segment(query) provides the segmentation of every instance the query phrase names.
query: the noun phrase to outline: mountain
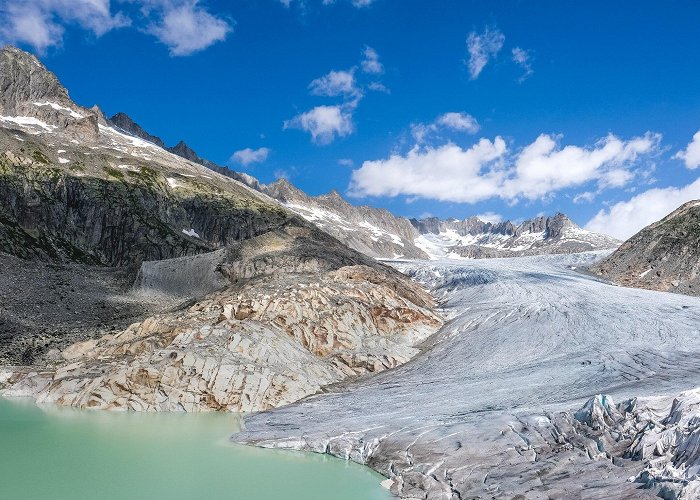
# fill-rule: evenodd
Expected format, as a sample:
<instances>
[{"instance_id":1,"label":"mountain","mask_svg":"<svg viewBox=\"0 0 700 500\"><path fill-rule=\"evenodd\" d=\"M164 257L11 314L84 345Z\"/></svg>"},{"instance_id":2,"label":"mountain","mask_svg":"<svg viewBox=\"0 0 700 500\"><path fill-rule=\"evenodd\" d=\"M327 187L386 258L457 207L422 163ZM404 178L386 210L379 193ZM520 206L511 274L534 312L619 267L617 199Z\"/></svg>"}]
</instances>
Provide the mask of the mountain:
<instances>
[{"instance_id":1,"label":"mountain","mask_svg":"<svg viewBox=\"0 0 700 500\"><path fill-rule=\"evenodd\" d=\"M433 258L478 258L511 257L527 255L575 253L593 250L616 248L620 242L610 237L582 229L563 214L559 213L551 217L541 216L516 224L510 221L494 223L483 221L476 217L460 220L440 220L436 218L430 218L419 220L411 219L412 224L420 234L415 240L415 244Z\"/></svg>"},{"instance_id":2,"label":"mountain","mask_svg":"<svg viewBox=\"0 0 700 500\"><path fill-rule=\"evenodd\" d=\"M646 227L622 244L615 252L592 268L594 272L621 285L693 295L700 295L700 200L694 200L684 204L661 220Z\"/></svg>"},{"instance_id":3,"label":"mountain","mask_svg":"<svg viewBox=\"0 0 700 500\"><path fill-rule=\"evenodd\" d=\"M161 138L147 132L126 113L120 112L109 118L108 122L117 129L126 133L145 140L176 155L198 164L202 165L211 170L227 177L234 179L247 185L259 191L260 184L255 178L247 174L235 171L206 159L201 158L193 149L182 140L178 142L175 146L167 147Z\"/></svg>"},{"instance_id":4,"label":"mountain","mask_svg":"<svg viewBox=\"0 0 700 500\"><path fill-rule=\"evenodd\" d=\"M414 244L417 233L407 219L395 216L388 211L367 206L357 206L349 203L336 191L316 197L309 196L282 178L274 183L261 186L260 190L280 202L286 207L340 240L352 248L376 258L428 258L428 255Z\"/></svg>"},{"instance_id":5,"label":"mountain","mask_svg":"<svg viewBox=\"0 0 700 500\"><path fill-rule=\"evenodd\" d=\"M161 148L165 149L166 147L162 140L158 137L150 134L147 132L139 125L135 122L127 114L120 112L109 118L109 122L116 127L121 130L152 143Z\"/></svg>"},{"instance_id":6,"label":"mountain","mask_svg":"<svg viewBox=\"0 0 700 500\"><path fill-rule=\"evenodd\" d=\"M270 184L257 186L259 190L282 203L286 207L358 251L377 258L396 259L400 258L441 259L514 257L526 255L574 253L586 251L616 248L620 242L610 237L584 230L563 214L547 217L541 216L518 224L508 221L497 223L485 222L475 217L462 220L441 220L437 218L410 219L395 216L386 210L365 206L356 206L349 203L336 191L316 197L309 196L283 179Z\"/></svg>"},{"instance_id":7,"label":"mountain","mask_svg":"<svg viewBox=\"0 0 700 500\"><path fill-rule=\"evenodd\" d=\"M442 323L432 311L432 298L397 271L347 247L255 188L160 147L158 141L123 114L108 122L97 107L88 109L73 102L57 78L32 55L9 46L0 51L0 317L0 365L32 365L53 375L45 383L76 391L97 371L109 368L104 358L83 358L89 345L107 345L114 381L129 379L130 394L122 393L98 405L92 391L83 394L91 406L145 409L265 408L311 394L326 384L401 364L418 352L413 346ZM164 364L158 353L135 361L134 352L162 353L166 345L173 352L188 353L186 370L177 354ZM153 387L175 388L167 402L143 400L145 392L154 397ZM187 392L188 387L226 384L225 397L218 392ZM263 302L275 298L264 311L281 311L275 318L252 314ZM2 381L17 386L31 371L18 371ZM242 347L233 346L228 339L241 330L249 333ZM252 312L231 317L230 306L248 303ZM81 359L87 372L81 383L72 367ZM173 149L196 160L183 143ZM160 371L158 380L145 380L142 374ZM113 348L113 342L124 346L131 338L133 350ZM317 310L318 303L332 304L333 311ZM217 334L203 343L204 331ZM224 373L241 383L232 386ZM78 405L66 397L57 402ZM298 359L287 366L280 360ZM219 293L215 307L211 294ZM255 402L244 399L257 393Z\"/></svg>"},{"instance_id":8,"label":"mountain","mask_svg":"<svg viewBox=\"0 0 700 500\"><path fill-rule=\"evenodd\" d=\"M353 205L347 201L335 190L320 196L309 196L284 179L268 184L261 184L254 176L232 170L202 158L184 142L180 141L177 145L165 149L177 155L241 182L281 203L288 209L335 237L350 247L371 257L389 259L407 258L430 259L491 258L541 254L572 253L584 251L615 248L621 243L613 238L583 230L561 213L551 217L539 217L517 224L507 221L494 224L474 217L462 220L440 220L436 218L408 219L396 216L384 209ZM109 119L111 123L125 131L155 144L164 144L161 139L146 132L123 112Z\"/></svg>"}]
</instances>

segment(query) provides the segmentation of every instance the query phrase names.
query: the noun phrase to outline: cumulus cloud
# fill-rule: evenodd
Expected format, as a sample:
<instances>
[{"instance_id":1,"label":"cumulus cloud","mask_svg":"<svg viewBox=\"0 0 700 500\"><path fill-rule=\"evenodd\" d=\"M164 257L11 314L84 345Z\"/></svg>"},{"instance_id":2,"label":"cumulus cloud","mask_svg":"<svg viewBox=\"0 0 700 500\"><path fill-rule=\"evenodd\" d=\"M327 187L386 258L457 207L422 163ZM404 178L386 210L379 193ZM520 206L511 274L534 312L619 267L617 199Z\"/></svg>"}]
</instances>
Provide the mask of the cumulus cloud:
<instances>
[{"instance_id":1,"label":"cumulus cloud","mask_svg":"<svg viewBox=\"0 0 700 500\"><path fill-rule=\"evenodd\" d=\"M467 63L469 70L471 79L476 80L489 61L499 53L503 46L505 39L505 35L496 28L488 27L481 33L473 31L468 35L467 42L467 47L469 55L469 59Z\"/></svg>"},{"instance_id":2,"label":"cumulus cloud","mask_svg":"<svg viewBox=\"0 0 700 500\"><path fill-rule=\"evenodd\" d=\"M284 129L298 129L303 130L311 134L313 142L324 145L333 141L337 138L352 134L355 129L353 118L353 113L365 96L364 92L368 89L374 91L389 93L388 89L380 82L372 82L368 84L360 83L356 77L358 66L354 66L347 70L333 71L311 81L308 87L310 95L329 97L337 97L342 99L342 103L334 105L327 105L317 106L308 111L299 114L290 120L284 122ZM365 58L361 63L363 70L360 74L381 72L381 65L378 61L378 56L373 49L367 46L363 52ZM374 64L366 67L368 61Z\"/></svg>"},{"instance_id":3,"label":"cumulus cloud","mask_svg":"<svg viewBox=\"0 0 700 500\"><path fill-rule=\"evenodd\" d=\"M363 59L361 63L362 69L365 73L372 74L379 74L383 73L384 69L383 65L379 60L379 56L375 49L368 46L366 46L363 52Z\"/></svg>"},{"instance_id":4,"label":"cumulus cloud","mask_svg":"<svg viewBox=\"0 0 700 500\"><path fill-rule=\"evenodd\" d=\"M480 129L480 125L474 117L464 112L448 112L438 116L432 123L415 123L411 125L411 133L416 143L421 144L425 143L430 137L444 130L449 130L474 134Z\"/></svg>"},{"instance_id":5,"label":"cumulus cloud","mask_svg":"<svg viewBox=\"0 0 700 500\"><path fill-rule=\"evenodd\" d=\"M90 32L98 37L113 29L130 25L130 19L122 12L112 13L111 5L109 0L44 0L40 1L22 0L13 0L0 8L0 42L17 44L22 43L30 45L41 53L51 46L61 45L66 24L75 25Z\"/></svg>"},{"instance_id":6,"label":"cumulus cloud","mask_svg":"<svg viewBox=\"0 0 700 500\"><path fill-rule=\"evenodd\" d=\"M318 144L328 144L333 141L337 137L343 137L351 134L354 130L354 126L352 116L352 106L342 105L322 105L300 114L290 120L284 122L284 129L295 128L300 129L310 133L314 142Z\"/></svg>"},{"instance_id":7,"label":"cumulus cloud","mask_svg":"<svg viewBox=\"0 0 700 500\"><path fill-rule=\"evenodd\" d=\"M673 158L682 159L684 162L686 167L690 169L695 169L700 167L700 130L693 137L692 141L688 145L686 149L678 152Z\"/></svg>"},{"instance_id":8,"label":"cumulus cloud","mask_svg":"<svg viewBox=\"0 0 700 500\"><path fill-rule=\"evenodd\" d=\"M616 203L606 210L600 210L584 227L589 230L606 234L624 240L630 237L646 226L661 219L686 202L700 198L700 178L689 184L682 187L653 188L639 194L626 201Z\"/></svg>"},{"instance_id":9,"label":"cumulus cloud","mask_svg":"<svg viewBox=\"0 0 700 500\"><path fill-rule=\"evenodd\" d=\"M519 47L512 48L512 60L521 67L525 72L518 78L518 82L521 83L531 76L534 72L532 67L531 58L530 52Z\"/></svg>"},{"instance_id":10,"label":"cumulus cloud","mask_svg":"<svg viewBox=\"0 0 700 500\"><path fill-rule=\"evenodd\" d=\"M195 0L148 0L147 5L155 11L156 19L144 30L151 34L168 47L171 55L176 56L186 56L202 50L218 42L223 41L232 30L231 25L225 20L210 13Z\"/></svg>"},{"instance_id":11,"label":"cumulus cloud","mask_svg":"<svg viewBox=\"0 0 700 500\"><path fill-rule=\"evenodd\" d=\"M448 144L438 148L423 148L416 146L405 155L394 154L385 160L365 161L361 167L353 172L349 192L354 196L390 196L407 195L444 201L477 202L493 196L503 182L501 169L497 165L497 161L502 159L507 150L505 141L498 136L494 141L482 139L471 147L465 150L454 144Z\"/></svg>"},{"instance_id":12,"label":"cumulus cloud","mask_svg":"<svg viewBox=\"0 0 700 500\"><path fill-rule=\"evenodd\" d=\"M125 10L114 12L110 0L16 0L0 8L0 42L11 43L24 43L30 45L40 52L61 44L66 26L76 26L89 32L98 37L116 28L132 26L151 34L168 47L172 56L190 55L224 39L233 30L229 22L210 13L196 0L121 0L122 7L129 5L137 7L137 12L130 13Z\"/></svg>"},{"instance_id":13,"label":"cumulus cloud","mask_svg":"<svg viewBox=\"0 0 700 500\"><path fill-rule=\"evenodd\" d=\"M346 71L331 71L325 75L312 81L309 85L309 90L312 95L323 96L343 96L348 97L361 95L361 90L357 87L353 69Z\"/></svg>"},{"instance_id":14,"label":"cumulus cloud","mask_svg":"<svg viewBox=\"0 0 700 500\"><path fill-rule=\"evenodd\" d=\"M509 198L523 197L529 199L537 199L555 191L570 187L579 186L591 181L597 181L599 188L622 187L634 177L630 168L639 155L656 150L661 139L660 135L648 133L643 136L624 141L611 134L599 141L593 147L582 147L570 145L561 148L556 138L543 133L532 143L524 148L517 156L511 176L503 184L504 195Z\"/></svg>"},{"instance_id":15,"label":"cumulus cloud","mask_svg":"<svg viewBox=\"0 0 700 500\"><path fill-rule=\"evenodd\" d=\"M601 188L622 186L634 176L632 169L639 156L651 154L658 149L659 135L648 133L644 136L625 141L611 135L588 147L569 145L561 147L556 137L544 134L515 154L510 156L505 141L498 136L492 141L483 138L470 148L464 149L451 143L438 147L415 145L406 155L394 154L383 160L367 161L352 174L350 192L355 196L397 196L402 195L443 201L473 203L493 198L500 198L510 201L543 199L560 190L595 182Z\"/></svg>"},{"instance_id":16,"label":"cumulus cloud","mask_svg":"<svg viewBox=\"0 0 700 500\"><path fill-rule=\"evenodd\" d=\"M230 163L237 163L246 167L252 164L264 162L267 158L270 152L270 149L266 147L262 147L257 149L247 148L235 152L229 159Z\"/></svg>"}]
</instances>

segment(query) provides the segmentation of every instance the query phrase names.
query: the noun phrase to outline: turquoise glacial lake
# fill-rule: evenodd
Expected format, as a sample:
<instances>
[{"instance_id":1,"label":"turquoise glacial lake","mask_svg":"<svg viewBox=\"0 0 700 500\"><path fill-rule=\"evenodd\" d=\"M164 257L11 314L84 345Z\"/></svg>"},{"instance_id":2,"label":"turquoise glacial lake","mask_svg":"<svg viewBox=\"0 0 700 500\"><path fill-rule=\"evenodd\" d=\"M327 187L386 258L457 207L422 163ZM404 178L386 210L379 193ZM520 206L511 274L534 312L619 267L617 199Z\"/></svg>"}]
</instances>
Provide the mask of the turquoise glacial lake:
<instances>
[{"instance_id":1,"label":"turquoise glacial lake","mask_svg":"<svg viewBox=\"0 0 700 500\"><path fill-rule=\"evenodd\" d=\"M227 438L239 428L238 416L229 414L153 414L88 411L33 404L28 400L0 399L0 500L101 500L122 499L135 500L224 499L247 500L386 500L392 497L378 484L383 478L368 468L324 455L261 449L231 444Z\"/></svg>"}]
</instances>

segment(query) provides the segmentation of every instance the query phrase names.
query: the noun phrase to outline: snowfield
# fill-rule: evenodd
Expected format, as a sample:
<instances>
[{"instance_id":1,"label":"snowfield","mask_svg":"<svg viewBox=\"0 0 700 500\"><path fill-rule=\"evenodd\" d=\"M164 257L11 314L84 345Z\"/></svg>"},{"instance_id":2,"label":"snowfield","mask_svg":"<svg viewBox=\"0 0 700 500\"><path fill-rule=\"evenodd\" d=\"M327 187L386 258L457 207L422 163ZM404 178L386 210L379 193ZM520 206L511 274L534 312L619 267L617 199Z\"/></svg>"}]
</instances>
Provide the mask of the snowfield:
<instances>
[{"instance_id":1,"label":"snowfield","mask_svg":"<svg viewBox=\"0 0 700 500\"><path fill-rule=\"evenodd\" d=\"M700 298L613 286L577 271L608 254L604 252L465 261L396 261L392 264L425 285L443 302L443 313L450 321L423 346L423 352L406 365L279 409L246 417L245 432L233 436L235 441L260 445L324 452L365 463L393 479L392 493L408 498L534 498L654 498L661 492L669 498L695 498L699 470L700 396L693 391L684 396L681 415L673 416L673 396L700 386Z\"/></svg>"}]
</instances>

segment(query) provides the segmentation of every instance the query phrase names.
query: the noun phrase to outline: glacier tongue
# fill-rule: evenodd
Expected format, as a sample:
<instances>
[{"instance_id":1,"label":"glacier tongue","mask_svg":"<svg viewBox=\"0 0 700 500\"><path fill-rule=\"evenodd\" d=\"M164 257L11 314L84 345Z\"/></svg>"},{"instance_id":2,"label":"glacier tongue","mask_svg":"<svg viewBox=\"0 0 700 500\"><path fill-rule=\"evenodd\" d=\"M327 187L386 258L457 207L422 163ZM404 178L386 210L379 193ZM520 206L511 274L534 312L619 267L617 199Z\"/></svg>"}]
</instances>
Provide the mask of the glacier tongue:
<instances>
[{"instance_id":1,"label":"glacier tongue","mask_svg":"<svg viewBox=\"0 0 700 500\"><path fill-rule=\"evenodd\" d=\"M400 262L394 265L430 287L441 300L449 322L424 344L424 352L407 365L345 387L342 391L310 397L294 405L246 418L246 430L233 440L261 445L325 452L365 463L393 479L392 491L403 497L431 498L514 497L521 494L528 498L655 498L661 488L692 491L697 465L695 435L700 416L688 398L686 417L678 418L668 405L659 407L643 401L700 387L700 334L700 299L609 285L572 269L586 267L604 256L605 252L581 254L466 261ZM639 434L648 436L636 449L634 439ZM647 451L632 458L624 458L637 449ZM674 477L680 478L680 486L671 483Z\"/></svg>"}]
</instances>

